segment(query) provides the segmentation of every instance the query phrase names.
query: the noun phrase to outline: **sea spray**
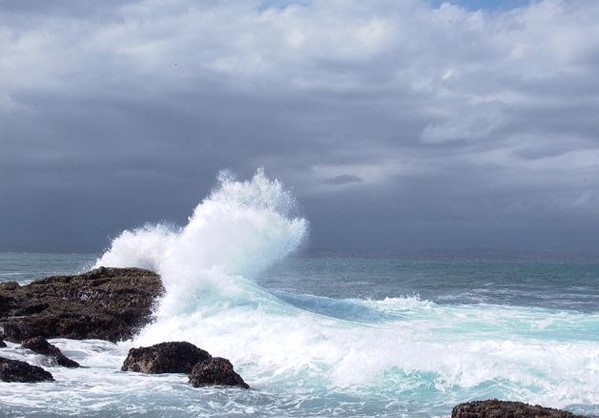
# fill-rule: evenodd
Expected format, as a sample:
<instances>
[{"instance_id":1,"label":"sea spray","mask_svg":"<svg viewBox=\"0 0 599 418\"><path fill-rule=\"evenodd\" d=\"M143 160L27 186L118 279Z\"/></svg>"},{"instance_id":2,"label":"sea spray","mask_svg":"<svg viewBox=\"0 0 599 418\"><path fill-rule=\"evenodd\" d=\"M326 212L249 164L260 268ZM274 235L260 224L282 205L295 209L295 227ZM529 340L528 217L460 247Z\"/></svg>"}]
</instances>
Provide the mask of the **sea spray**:
<instances>
[{"instance_id":1,"label":"sea spray","mask_svg":"<svg viewBox=\"0 0 599 418\"><path fill-rule=\"evenodd\" d=\"M195 307L189 303L198 297L206 297L208 293L239 292L239 281L252 279L257 272L298 248L307 233L308 223L305 219L293 216L294 200L278 180L269 180L260 168L250 181L238 181L227 172L223 172L219 175L217 188L197 206L184 227L176 228L163 225L147 226L131 231L126 231L114 240L109 250L96 262L96 266L137 266L156 270L160 273L168 294L161 305L160 316L167 317Z\"/></svg>"}]
</instances>

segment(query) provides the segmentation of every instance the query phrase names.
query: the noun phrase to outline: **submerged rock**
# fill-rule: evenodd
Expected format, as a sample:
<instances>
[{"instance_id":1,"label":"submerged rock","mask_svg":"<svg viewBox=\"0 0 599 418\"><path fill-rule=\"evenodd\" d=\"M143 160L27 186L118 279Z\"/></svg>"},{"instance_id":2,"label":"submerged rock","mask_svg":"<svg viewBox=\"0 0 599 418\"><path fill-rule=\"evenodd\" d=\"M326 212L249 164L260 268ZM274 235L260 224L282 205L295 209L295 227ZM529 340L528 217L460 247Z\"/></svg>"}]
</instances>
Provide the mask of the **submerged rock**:
<instances>
[{"instance_id":1,"label":"submerged rock","mask_svg":"<svg viewBox=\"0 0 599 418\"><path fill-rule=\"evenodd\" d=\"M527 404L520 402L501 401L494 399L495 400L476 401L460 404L453 408L451 417L454 418L585 418L582 416L573 414L566 411Z\"/></svg>"},{"instance_id":2,"label":"submerged rock","mask_svg":"<svg viewBox=\"0 0 599 418\"><path fill-rule=\"evenodd\" d=\"M101 267L87 273L70 276L55 276L36 281L24 286L11 282L0 284L0 337L17 342L30 338L40 336L45 338L98 339L108 340L114 342L130 338L153 319L153 310L156 299L165 292L158 274L151 271L137 268L109 268Z\"/></svg>"},{"instance_id":3,"label":"submerged rock","mask_svg":"<svg viewBox=\"0 0 599 418\"><path fill-rule=\"evenodd\" d=\"M195 364L211 358L211 355L207 351L203 350L188 342L166 342L147 347L142 347L130 349L121 369L123 371L132 371L152 374L167 373L184 373L189 374Z\"/></svg>"},{"instance_id":4,"label":"submerged rock","mask_svg":"<svg viewBox=\"0 0 599 418\"><path fill-rule=\"evenodd\" d=\"M28 383L50 381L54 381L53 376L42 368L38 366L31 365L25 362L17 360L11 360L0 356L0 381L9 382L23 382Z\"/></svg>"},{"instance_id":5,"label":"submerged rock","mask_svg":"<svg viewBox=\"0 0 599 418\"><path fill-rule=\"evenodd\" d=\"M199 387L216 385L235 386L246 389L250 388L244 381L239 374L234 371L233 366L229 360L219 357L215 357L195 365L189 377L189 383L194 387Z\"/></svg>"},{"instance_id":6,"label":"submerged rock","mask_svg":"<svg viewBox=\"0 0 599 418\"><path fill-rule=\"evenodd\" d=\"M35 353L51 357L59 366L70 368L76 368L80 367L79 363L66 357L57 347L49 343L46 339L40 336L28 339L22 342L22 347L34 351Z\"/></svg>"}]
</instances>

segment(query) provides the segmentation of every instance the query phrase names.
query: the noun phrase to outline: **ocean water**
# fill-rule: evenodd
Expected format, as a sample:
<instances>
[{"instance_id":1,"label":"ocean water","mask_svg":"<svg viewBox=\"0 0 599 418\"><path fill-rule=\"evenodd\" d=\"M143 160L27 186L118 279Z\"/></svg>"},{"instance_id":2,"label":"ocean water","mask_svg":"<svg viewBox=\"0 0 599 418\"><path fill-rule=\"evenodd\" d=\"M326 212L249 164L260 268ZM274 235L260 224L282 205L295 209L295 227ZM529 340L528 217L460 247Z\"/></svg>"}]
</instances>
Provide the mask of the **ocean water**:
<instances>
[{"instance_id":1,"label":"ocean water","mask_svg":"<svg viewBox=\"0 0 599 418\"><path fill-rule=\"evenodd\" d=\"M259 173L249 181L239 181L223 175L217 188L196 207L185 226L150 225L121 233L103 254L0 254L0 281L27 282L47 275L80 272L99 265L146 267L161 273L167 292L157 311L157 319L132 340L114 344L103 341L50 340L86 368L70 369L49 366L44 359L11 343L0 355L42 365L52 372L57 382L38 384L0 383L0 416L179 417L448 417L454 405L467 400L497 398L541 404L599 416L599 263L419 259L399 258L307 257L301 252L309 243L309 223L295 212L293 199L280 183ZM213 388L195 389L187 385L187 377L179 374L147 375L119 371L129 347L179 340L189 341L217 356L228 357L253 390Z\"/></svg>"}]
</instances>

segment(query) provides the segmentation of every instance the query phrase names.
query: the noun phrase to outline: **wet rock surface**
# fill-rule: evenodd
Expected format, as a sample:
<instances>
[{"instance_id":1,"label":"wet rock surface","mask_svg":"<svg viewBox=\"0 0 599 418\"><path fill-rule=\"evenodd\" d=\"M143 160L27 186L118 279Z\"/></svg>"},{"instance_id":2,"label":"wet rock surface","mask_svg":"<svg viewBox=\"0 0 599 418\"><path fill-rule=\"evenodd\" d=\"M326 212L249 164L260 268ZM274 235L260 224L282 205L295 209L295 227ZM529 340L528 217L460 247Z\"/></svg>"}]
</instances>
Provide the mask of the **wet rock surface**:
<instances>
[{"instance_id":1,"label":"wet rock surface","mask_svg":"<svg viewBox=\"0 0 599 418\"><path fill-rule=\"evenodd\" d=\"M121 368L122 371L132 371L152 374L167 373L184 373L189 374L196 363L210 359L211 355L207 351L203 350L188 342L166 342L147 347L131 348Z\"/></svg>"},{"instance_id":2,"label":"wet rock surface","mask_svg":"<svg viewBox=\"0 0 599 418\"><path fill-rule=\"evenodd\" d=\"M189 377L189 383L194 387L199 387L219 385L226 386L236 386L246 389L250 388L244 381L239 374L234 371L233 366L229 360L219 357L215 357L195 365Z\"/></svg>"},{"instance_id":3,"label":"wet rock surface","mask_svg":"<svg viewBox=\"0 0 599 418\"><path fill-rule=\"evenodd\" d=\"M101 339L114 342L130 338L153 319L153 311L156 301L165 292L159 275L151 271L137 268L109 268L102 267L83 274L70 276L55 276L36 281L24 286L14 282L0 283L0 337L9 341L20 342L26 339L39 336L46 338Z\"/></svg>"},{"instance_id":4,"label":"wet rock surface","mask_svg":"<svg viewBox=\"0 0 599 418\"><path fill-rule=\"evenodd\" d=\"M39 354L51 357L55 361L57 365L69 368L76 368L80 367L79 363L66 357L57 347L49 343L46 339L40 336L28 339L22 342L21 346Z\"/></svg>"},{"instance_id":5,"label":"wet rock surface","mask_svg":"<svg viewBox=\"0 0 599 418\"><path fill-rule=\"evenodd\" d=\"M131 371L151 374L168 373L184 373L189 375L189 382L193 387L214 386L234 386L249 389L248 385L244 382L240 375L235 372L230 361L219 357L213 357L206 351L188 342L166 342L147 347L131 348L120 370L125 371Z\"/></svg>"},{"instance_id":6,"label":"wet rock surface","mask_svg":"<svg viewBox=\"0 0 599 418\"><path fill-rule=\"evenodd\" d=\"M585 418L582 416L573 414L569 412L557 409L547 408L537 405L532 405L519 402L501 401L494 399L495 400L478 401L463 403L458 405L453 409L451 417L454 418Z\"/></svg>"},{"instance_id":7,"label":"wet rock surface","mask_svg":"<svg viewBox=\"0 0 599 418\"><path fill-rule=\"evenodd\" d=\"M54 381L53 376L42 368L38 366L31 365L25 362L17 360L11 360L0 356L0 381L9 382L20 382L29 383Z\"/></svg>"},{"instance_id":8,"label":"wet rock surface","mask_svg":"<svg viewBox=\"0 0 599 418\"><path fill-rule=\"evenodd\" d=\"M4 348L7 347L6 343L1 339L0 340L0 348Z\"/></svg>"}]
</instances>

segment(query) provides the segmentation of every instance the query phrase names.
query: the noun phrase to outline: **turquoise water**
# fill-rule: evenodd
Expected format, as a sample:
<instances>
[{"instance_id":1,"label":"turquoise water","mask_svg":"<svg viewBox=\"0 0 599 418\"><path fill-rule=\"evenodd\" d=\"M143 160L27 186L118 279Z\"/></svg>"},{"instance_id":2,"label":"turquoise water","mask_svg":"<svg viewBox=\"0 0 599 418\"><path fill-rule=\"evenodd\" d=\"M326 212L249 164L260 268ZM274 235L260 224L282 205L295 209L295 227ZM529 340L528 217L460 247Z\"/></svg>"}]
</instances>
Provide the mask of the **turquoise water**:
<instances>
[{"instance_id":1,"label":"turquoise water","mask_svg":"<svg viewBox=\"0 0 599 418\"><path fill-rule=\"evenodd\" d=\"M216 354L229 356L254 391L190 389L179 375L135 376L117 371L131 342L118 345L96 341L82 342L56 340L57 345L90 369L74 371L50 367L58 382L39 386L1 384L0 411L1 416L51 416L74 415L97 416L350 416L425 417L449 415L453 404L472 399L500 398L545 404L588 414L599 413L599 263L498 262L356 258L293 257L277 263L258 274L252 282L237 278L232 292L200 293L211 302L195 300L194 314L176 316L190 323L177 326L176 339L188 339ZM17 254L0 253L0 280L25 282L50 275L74 273L88 269L100 255ZM151 327L134 344L158 338L170 339L173 322L165 321L164 326ZM9 356L33 361L15 346L8 347Z\"/></svg>"}]
</instances>

